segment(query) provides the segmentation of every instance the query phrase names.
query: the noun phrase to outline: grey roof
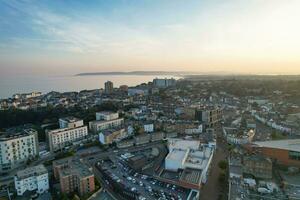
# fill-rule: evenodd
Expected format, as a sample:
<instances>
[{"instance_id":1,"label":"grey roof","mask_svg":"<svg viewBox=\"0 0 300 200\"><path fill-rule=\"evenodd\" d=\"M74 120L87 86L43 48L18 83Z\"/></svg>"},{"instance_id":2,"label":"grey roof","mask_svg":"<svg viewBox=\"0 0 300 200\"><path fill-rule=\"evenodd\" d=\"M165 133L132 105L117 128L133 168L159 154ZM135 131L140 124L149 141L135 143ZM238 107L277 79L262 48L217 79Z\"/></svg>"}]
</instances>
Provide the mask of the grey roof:
<instances>
[{"instance_id":1,"label":"grey roof","mask_svg":"<svg viewBox=\"0 0 300 200\"><path fill-rule=\"evenodd\" d=\"M300 152L300 139L290 139L286 140L277 140L269 141L259 142L255 142L254 144L260 147L266 147L270 148L281 149L291 151L295 151Z\"/></svg>"},{"instance_id":2,"label":"grey roof","mask_svg":"<svg viewBox=\"0 0 300 200\"><path fill-rule=\"evenodd\" d=\"M70 123L73 122L80 121L81 119L71 116L68 117L60 118L60 120L63 120Z\"/></svg>"},{"instance_id":3,"label":"grey roof","mask_svg":"<svg viewBox=\"0 0 300 200\"><path fill-rule=\"evenodd\" d=\"M61 169L59 173L64 176L75 175L76 175L80 178L88 177L89 176L93 176L93 174L86 165L82 163L78 157L67 157L69 158L65 158L58 160L53 161L53 166L62 165L68 166L62 169Z\"/></svg>"},{"instance_id":4,"label":"grey roof","mask_svg":"<svg viewBox=\"0 0 300 200\"><path fill-rule=\"evenodd\" d=\"M5 141L9 140L23 137L35 134L37 134L37 131L33 129L29 128L30 129L24 129L20 131L16 132L10 132L12 131L6 132L0 132L0 141Z\"/></svg>"},{"instance_id":5,"label":"grey roof","mask_svg":"<svg viewBox=\"0 0 300 200\"><path fill-rule=\"evenodd\" d=\"M48 173L46 167L45 169L44 165L36 165L38 166L29 167L23 170L18 171L16 175L17 178L20 179L25 179L32 176L38 176L43 174Z\"/></svg>"}]
</instances>

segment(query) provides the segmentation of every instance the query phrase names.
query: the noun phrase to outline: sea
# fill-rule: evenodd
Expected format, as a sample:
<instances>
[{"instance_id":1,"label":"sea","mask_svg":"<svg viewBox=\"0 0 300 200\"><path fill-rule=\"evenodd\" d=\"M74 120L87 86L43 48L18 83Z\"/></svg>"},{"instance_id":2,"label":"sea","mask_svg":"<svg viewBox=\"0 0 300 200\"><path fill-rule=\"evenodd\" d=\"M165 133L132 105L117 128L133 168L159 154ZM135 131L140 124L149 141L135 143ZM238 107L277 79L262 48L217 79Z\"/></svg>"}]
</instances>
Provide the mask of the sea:
<instances>
[{"instance_id":1,"label":"sea","mask_svg":"<svg viewBox=\"0 0 300 200\"><path fill-rule=\"evenodd\" d=\"M140 75L91 75L85 76L63 75L60 76L56 75L42 75L36 76L25 75L27 76L5 77L0 77L0 99L8 98L17 93L28 93L34 91L41 92L44 94L53 91L62 92L79 91L87 89L87 90L104 88L104 83L109 80L113 82L114 87L118 87L122 85L134 86L151 81L155 78L173 78L178 79L181 77L169 76L162 76Z\"/></svg>"}]
</instances>

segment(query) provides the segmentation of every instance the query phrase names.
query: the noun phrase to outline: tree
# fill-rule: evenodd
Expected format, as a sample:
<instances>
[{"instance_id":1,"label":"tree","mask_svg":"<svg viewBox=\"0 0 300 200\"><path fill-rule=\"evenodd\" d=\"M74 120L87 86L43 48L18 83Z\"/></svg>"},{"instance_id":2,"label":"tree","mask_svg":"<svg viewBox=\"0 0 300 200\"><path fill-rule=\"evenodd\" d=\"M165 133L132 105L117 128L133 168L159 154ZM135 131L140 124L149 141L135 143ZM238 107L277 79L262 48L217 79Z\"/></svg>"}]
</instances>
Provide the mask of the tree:
<instances>
[{"instance_id":1,"label":"tree","mask_svg":"<svg viewBox=\"0 0 300 200\"><path fill-rule=\"evenodd\" d=\"M220 169L225 170L226 170L228 166L228 162L224 160L223 160L219 162L218 165Z\"/></svg>"},{"instance_id":2,"label":"tree","mask_svg":"<svg viewBox=\"0 0 300 200\"><path fill-rule=\"evenodd\" d=\"M133 130L134 128L133 132L135 136L139 135L141 130L141 129L138 125L134 125Z\"/></svg>"},{"instance_id":3,"label":"tree","mask_svg":"<svg viewBox=\"0 0 300 200\"><path fill-rule=\"evenodd\" d=\"M224 183L226 180L226 175L224 171L222 171L219 175L218 180L220 183Z\"/></svg>"}]
</instances>

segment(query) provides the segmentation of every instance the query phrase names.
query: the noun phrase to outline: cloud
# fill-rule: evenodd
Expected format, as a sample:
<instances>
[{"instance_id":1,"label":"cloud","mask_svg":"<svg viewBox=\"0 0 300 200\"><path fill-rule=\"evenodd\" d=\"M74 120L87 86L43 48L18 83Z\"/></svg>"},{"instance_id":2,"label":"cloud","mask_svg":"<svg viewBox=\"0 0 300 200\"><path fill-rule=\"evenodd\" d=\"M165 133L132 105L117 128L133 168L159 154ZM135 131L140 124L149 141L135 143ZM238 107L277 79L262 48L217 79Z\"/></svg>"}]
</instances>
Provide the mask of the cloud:
<instances>
[{"instance_id":1,"label":"cloud","mask_svg":"<svg viewBox=\"0 0 300 200\"><path fill-rule=\"evenodd\" d=\"M31 44L36 49L40 48L43 51L48 51L57 50L63 52L90 54L121 54L140 54L148 49L149 53L161 44L157 39L144 32L137 29L131 28L121 23L112 22L99 16L95 19L91 17L82 17L78 14L71 17L61 13L57 13L40 5L29 6L13 1L8 3L13 9L23 13L24 16L29 16L26 22L27 26L34 32L36 36L11 37L7 42L21 48L24 47L28 48Z\"/></svg>"},{"instance_id":2,"label":"cloud","mask_svg":"<svg viewBox=\"0 0 300 200\"><path fill-rule=\"evenodd\" d=\"M11 33L4 36L0 34L0 54L9 54L14 52L30 56L34 59L40 55L51 56L64 56L71 61L81 59L85 62L89 61L96 64L127 65L186 65L194 67L211 63L215 66L219 64L225 65L245 63L256 59L258 63L266 60L275 61L279 60L284 61L296 60L296 54L300 52L300 41L298 37L300 29L297 25L300 18L297 9L300 5L299 1L262 1L258 0L250 1L228 1L221 3L208 2L209 6L199 8L195 6L186 10L180 7L175 10L167 10L167 4L160 10L159 1L153 1L157 5L150 8L139 7L133 8L129 6L121 7L114 5L112 10L107 11L101 6L94 8L90 7L86 10L82 7L75 7L72 3L59 10L60 2L37 2L8 0L0 10L0 28L4 26L6 32ZM176 8L175 3L171 8Z\"/></svg>"}]
</instances>

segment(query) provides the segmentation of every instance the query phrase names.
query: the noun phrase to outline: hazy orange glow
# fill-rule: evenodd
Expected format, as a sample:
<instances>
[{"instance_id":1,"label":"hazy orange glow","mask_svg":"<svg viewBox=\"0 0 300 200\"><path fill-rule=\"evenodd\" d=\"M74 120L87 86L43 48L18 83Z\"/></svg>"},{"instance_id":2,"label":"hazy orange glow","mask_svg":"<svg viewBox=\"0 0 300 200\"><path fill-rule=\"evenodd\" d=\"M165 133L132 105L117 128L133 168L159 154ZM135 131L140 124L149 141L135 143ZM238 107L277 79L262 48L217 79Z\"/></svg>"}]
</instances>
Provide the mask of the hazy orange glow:
<instances>
[{"instance_id":1,"label":"hazy orange glow","mask_svg":"<svg viewBox=\"0 0 300 200\"><path fill-rule=\"evenodd\" d=\"M185 10L184 15L173 20L166 17L171 14L177 17L176 10L160 10L156 12L160 15L149 14L139 21L134 16L130 22L113 20L109 17L102 17L98 21L91 18L84 21L80 18L76 21L61 13L51 12L47 10L40 15L32 16L36 22L32 26L43 36L47 36L47 39L28 38L24 37L20 38L16 36L0 46L0 56L1 74L15 73L16 69L20 73L74 73L98 71L162 70L169 71L183 70L207 73L215 72L263 74L300 74L300 28L299 24L300 18L300 1L295 0L287 1L272 0L236 1L228 1L212 2L208 1L193 7L191 11ZM134 11L146 12L148 8L137 6ZM159 9L160 3L155 1L153 7ZM124 10L134 9L128 5ZM24 8L25 12L33 11Z\"/></svg>"}]
</instances>

